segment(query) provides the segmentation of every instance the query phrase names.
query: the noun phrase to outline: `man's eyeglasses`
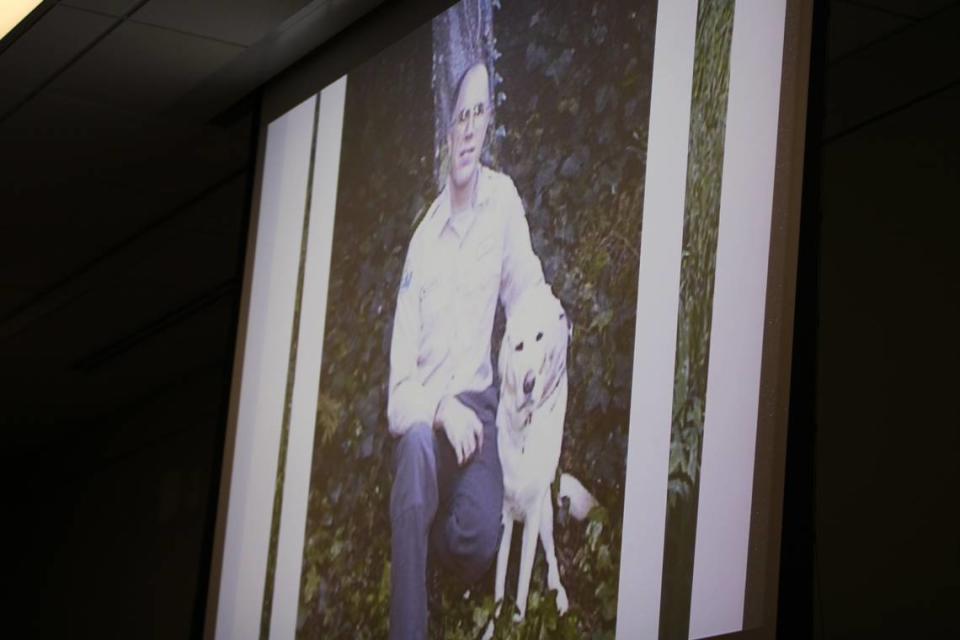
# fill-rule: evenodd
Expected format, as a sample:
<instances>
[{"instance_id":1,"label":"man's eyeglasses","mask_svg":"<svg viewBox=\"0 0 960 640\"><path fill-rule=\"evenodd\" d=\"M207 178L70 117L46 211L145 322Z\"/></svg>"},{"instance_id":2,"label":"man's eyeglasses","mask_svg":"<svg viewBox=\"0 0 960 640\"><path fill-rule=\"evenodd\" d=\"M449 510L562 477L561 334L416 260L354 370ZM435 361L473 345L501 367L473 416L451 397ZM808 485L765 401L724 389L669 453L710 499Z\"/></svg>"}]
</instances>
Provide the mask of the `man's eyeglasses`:
<instances>
[{"instance_id":1,"label":"man's eyeglasses","mask_svg":"<svg viewBox=\"0 0 960 640\"><path fill-rule=\"evenodd\" d=\"M470 107L464 108L455 115L454 124L460 129L465 129L468 123L471 119L476 120L482 117L486 111L486 105L483 103L478 103Z\"/></svg>"}]
</instances>

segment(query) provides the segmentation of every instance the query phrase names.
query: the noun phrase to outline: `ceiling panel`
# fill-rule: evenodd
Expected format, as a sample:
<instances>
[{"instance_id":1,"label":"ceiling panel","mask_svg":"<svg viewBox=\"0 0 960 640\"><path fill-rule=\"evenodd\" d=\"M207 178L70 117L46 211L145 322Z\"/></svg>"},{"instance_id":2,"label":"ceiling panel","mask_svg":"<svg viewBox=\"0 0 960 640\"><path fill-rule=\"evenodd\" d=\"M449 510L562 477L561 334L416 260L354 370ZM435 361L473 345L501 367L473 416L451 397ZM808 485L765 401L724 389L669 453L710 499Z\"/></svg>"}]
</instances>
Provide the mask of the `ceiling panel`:
<instances>
[{"instance_id":1,"label":"ceiling panel","mask_svg":"<svg viewBox=\"0 0 960 640\"><path fill-rule=\"evenodd\" d=\"M861 6L838 1L831 6L827 32L827 54L829 60L834 60L851 52L901 27L914 23L916 19L897 16L886 12L866 9Z\"/></svg>"},{"instance_id":2,"label":"ceiling panel","mask_svg":"<svg viewBox=\"0 0 960 640\"><path fill-rule=\"evenodd\" d=\"M954 101L954 102L960 100L960 86L956 86L941 94L941 95L937 97L941 100ZM957 149L957 152L960 153L960 149ZM956 112L960 114L960 109Z\"/></svg>"},{"instance_id":3,"label":"ceiling panel","mask_svg":"<svg viewBox=\"0 0 960 640\"><path fill-rule=\"evenodd\" d=\"M242 172L213 191L206 197L170 222L170 227L178 234L214 235L224 238L240 238L246 231L246 216L237 214L238 210L246 213L249 185L251 178L248 172Z\"/></svg>"},{"instance_id":4,"label":"ceiling panel","mask_svg":"<svg viewBox=\"0 0 960 640\"><path fill-rule=\"evenodd\" d=\"M146 25L125 22L101 41L86 55L57 78L50 86L54 90L146 114L158 114L198 83L243 51L242 47Z\"/></svg>"},{"instance_id":5,"label":"ceiling panel","mask_svg":"<svg viewBox=\"0 0 960 640\"><path fill-rule=\"evenodd\" d=\"M847 4L869 9L886 12L893 15L912 17L924 17L957 2L954 0L851 0L839 0L836 4Z\"/></svg>"},{"instance_id":6,"label":"ceiling panel","mask_svg":"<svg viewBox=\"0 0 960 640\"><path fill-rule=\"evenodd\" d=\"M168 173L163 176L173 184L178 180L186 181L191 170L199 174L180 190L164 190L163 179L149 180L130 174L130 186L99 184L86 190L68 189L58 198L37 198L38 220L2 231L4 260L0 264L0 284L30 289L42 297L12 318L5 317L18 306L5 298L0 305L0 342L6 333L18 331L38 317L60 311L62 305L96 287L114 282L115 272L134 268L144 276L159 281L163 270L162 264L142 266L124 256L131 242L141 237L148 239L159 232L150 228L146 234L140 231L154 222L178 214L177 207L191 195L187 190L192 185L199 192L211 179L212 170L200 171L192 163L176 174ZM228 252L236 247L239 241L228 236L202 235L208 245L226 242ZM179 237L162 235L168 240L167 250L178 254L181 243ZM236 202L235 215L242 218L245 204ZM221 250L208 250L210 260L222 255ZM12 211L29 212L29 207L18 204ZM139 241L129 249L144 250L144 241ZM230 256L227 267L236 268L237 261ZM205 241L198 237L197 246L204 246ZM191 277L178 268L172 271ZM183 246L193 246L193 242L183 241Z\"/></svg>"},{"instance_id":7,"label":"ceiling panel","mask_svg":"<svg viewBox=\"0 0 960 640\"><path fill-rule=\"evenodd\" d=\"M0 283L0 298L3 302L3 307L11 309L17 308L27 302L34 293L32 288L20 286L4 283ZM0 318L4 312L0 309Z\"/></svg>"},{"instance_id":8,"label":"ceiling panel","mask_svg":"<svg viewBox=\"0 0 960 640\"><path fill-rule=\"evenodd\" d=\"M114 16L118 16L122 15L128 10L142 0L61 0L60 4L108 14Z\"/></svg>"},{"instance_id":9,"label":"ceiling panel","mask_svg":"<svg viewBox=\"0 0 960 640\"><path fill-rule=\"evenodd\" d=\"M3 416L11 425L98 424L121 408L159 394L191 371L207 367L222 377L222 366L230 361L248 206L255 101L238 101L378 4L377 0L48 0L49 11L18 32L0 54L0 139L6 163L0 174L0 338L0 386L14 399ZM35 445L54 435L53 431L35 437ZM233 116L210 119L230 108Z\"/></svg>"},{"instance_id":10,"label":"ceiling panel","mask_svg":"<svg viewBox=\"0 0 960 640\"><path fill-rule=\"evenodd\" d=\"M849 130L893 109L899 109L922 97L960 80L960 69L944 61L960 60L960 40L956 37L960 29L960 5L955 5L935 19L920 22L896 35L864 48L832 65L826 80L827 112L823 130L827 138Z\"/></svg>"},{"instance_id":11,"label":"ceiling panel","mask_svg":"<svg viewBox=\"0 0 960 640\"><path fill-rule=\"evenodd\" d=\"M7 224L29 225L30 221L42 216L41 210L56 213L58 209L43 209L47 202L56 206L65 193L57 191L97 186L98 177L111 175L116 179L129 181L129 167L166 149L190 140L198 129L146 120L135 113L45 90L30 100L28 104L0 124L4 153L18 160L9 164L0 173L0 185L7 193L6 204L15 212L20 205L32 213L28 217L0 219L0 230Z\"/></svg>"},{"instance_id":12,"label":"ceiling panel","mask_svg":"<svg viewBox=\"0 0 960 640\"><path fill-rule=\"evenodd\" d=\"M271 34L247 49L185 96L171 111L179 117L194 120L205 121L216 116L235 102L271 80L333 36L383 3L383 0L315 0L282 24Z\"/></svg>"},{"instance_id":13,"label":"ceiling panel","mask_svg":"<svg viewBox=\"0 0 960 640\"><path fill-rule=\"evenodd\" d=\"M33 355L68 368L74 363L133 333L142 326L146 326L198 292L183 287L155 285L149 287L135 286L135 282L124 274L116 273L110 278L98 282L96 287L79 296L57 313L40 318L8 344L5 351L8 357Z\"/></svg>"},{"instance_id":14,"label":"ceiling panel","mask_svg":"<svg viewBox=\"0 0 960 640\"><path fill-rule=\"evenodd\" d=\"M155 220L177 213L176 207L190 197L188 187L193 186L194 192L201 191L216 169L224 173L228 170L214 167L202 172L192 163L176 174L168 173L155 181L131 175L131 185L124 187L118 183L111 194L110 184L99 182L87 190L67 189L60 199L49 198L40 202L42 214L34 223L8 227L11 232L16 231L15 242L3 242L5 259L0 266L0 284L32 288L40 292L50 288L82 291L108 277L118 265L115 260L101 264L95 262L136 236L141 229ZM164 189L163 181L189 180L182 190ZM172 240L167 247L171 250L177 251L178 241ZM12 211L28 213L28 208L19 206ZM7 311L5 299L0 307L0 313ZM192 168L199 175L191 178L188 174ZM92 197L98 192L105 195L99 199ZM238 208L237 215L242 217L242 208ZM231 242L229 236L223 236L225 242ZM55 207L56 213L48 211Z\"/></svg>"},{"instance_id":15,"label":"ceiling panel","mask_svg":"<svg viewBox=\"0 0 960 640\"><path fill-rule=\"evenodd\" d=\"M0 86L0 114L5 114L24 99L29 93L31 89L25 88L7 88Z\"/></svg>"},{"instance_id":16,"label":"ceiling panel","mask_svg":"<svg viewBox=\"0 0 960 640\"><path fill-rule=\"evenodd\" d=\"M132 16L135 21L164 27L246 46L251 46L299 10L309 4L312 0L203 0L152 0ZM322 3L328 0L317 0Z\"/></svg>"},{"instance_id":17,"label":"ceiling panel","mask_svg":"<svg viewBox=\"0 0 960 640\"><path fill-rule=\"evenodd\" d=\"M103 33L116 21L112 18L59 5L54 7L0 55L0 86L34 88L43 83Z\"/></svg>"},{"instance_id":18,"label":"ceiling panel","mask_svg":"<svg viewBox=\"0 0 960 640\"><path fill-rule=\"evenodd\" d=\"M40 415L55 420L79 421L103 415L105 407L118 407L163 387L186 373L222 360L229 349L235 321L235 297L226 296L202 313L193 316L140 343L103 366L91 371L85 371L65 365L63 355L53 350L29 351L17 350L15 345L5 347L5 366L0 371L0 382L8 397L17 397L16 412L11 412L10 423ZM60 333L51 334L59 344L73 350L75 337L60 323ZM100 314L107 314L111 310L103 309Z\"/></svg>"}]
</instances>

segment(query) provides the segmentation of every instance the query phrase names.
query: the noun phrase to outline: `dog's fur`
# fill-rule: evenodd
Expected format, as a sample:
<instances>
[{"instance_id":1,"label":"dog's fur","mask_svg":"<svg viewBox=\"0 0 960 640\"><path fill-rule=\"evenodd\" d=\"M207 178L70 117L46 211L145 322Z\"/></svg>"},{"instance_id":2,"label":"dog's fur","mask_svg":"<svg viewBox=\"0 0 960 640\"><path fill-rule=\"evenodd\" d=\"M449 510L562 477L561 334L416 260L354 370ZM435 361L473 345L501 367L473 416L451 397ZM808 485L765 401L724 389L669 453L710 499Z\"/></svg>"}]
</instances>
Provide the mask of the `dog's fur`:
<instances>
[{"instance_id":1,"label":"dog's fur","mask_svg":"<svg viewBox=\"0 0 960 640\"><path fill-rule=\"evenodd\" d=\"M548 568L547 587L557 592L556 601L559 612L564 614L569 605L567 594L562 584L554 545L551 488L559 465L568 392L566 366L569 341L572 335L572 327L561 304L546 286L525 293L510 312L499 354L500 394L497 419L499 453L504 475L503 533L497 558L495 596L498 606L504 597L506 576L514 522L524 523L517 600L520 620L524 616L538 539L543 543ZM581 483L565 473L561 478L559 499L566 497L571 500L571 514L582 519L596 503Z\"/></svg>"}]
</instances>

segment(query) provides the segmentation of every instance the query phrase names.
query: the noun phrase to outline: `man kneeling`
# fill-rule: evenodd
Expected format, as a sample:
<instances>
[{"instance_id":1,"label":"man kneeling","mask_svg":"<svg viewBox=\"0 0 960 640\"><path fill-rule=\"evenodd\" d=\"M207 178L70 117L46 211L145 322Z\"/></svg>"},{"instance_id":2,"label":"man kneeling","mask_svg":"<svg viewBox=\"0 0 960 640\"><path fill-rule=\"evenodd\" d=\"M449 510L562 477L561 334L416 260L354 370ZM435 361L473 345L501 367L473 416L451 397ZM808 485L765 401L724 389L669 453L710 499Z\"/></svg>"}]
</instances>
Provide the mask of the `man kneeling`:
<instances>
[{"instance_id":1,"label":"man kneeling","mask_svg":"<svg viewBox=\"0 0 960 640\"><path fill-rule=\"evenodd\" d=\"M509 317L511 306L528 287L543 285L542 265L532 249L523 205L511 179L480 164L491 108L489 74L484 61L469 66L458 82L455 105L448 128L449 173L446 184L418 226L410 242L398 295L391 345L388 414L390 432L396 437L394 482L391 497L391 590L390 637L396 640L425 639L427 632L427 597L426 576L428 555L439 568L467 583L475 581L492 565L500 538L503 485L495 426L497 391L492 387L491 337L498 299Z\"/></svg>"}]
</instances>

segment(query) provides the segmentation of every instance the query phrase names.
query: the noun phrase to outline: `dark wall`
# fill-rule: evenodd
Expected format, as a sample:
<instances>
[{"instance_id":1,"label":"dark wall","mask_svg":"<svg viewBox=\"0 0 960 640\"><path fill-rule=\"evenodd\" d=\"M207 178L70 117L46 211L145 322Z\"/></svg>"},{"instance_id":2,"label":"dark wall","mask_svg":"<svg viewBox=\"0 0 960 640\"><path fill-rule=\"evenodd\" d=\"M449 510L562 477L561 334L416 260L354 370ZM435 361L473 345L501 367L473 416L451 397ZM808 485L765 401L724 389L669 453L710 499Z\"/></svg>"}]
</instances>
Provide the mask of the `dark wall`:
<instances>
[{"instance_id":1,"label":"dark wall","mask_svg":"<svg viewBox=\"0 0 960 640\"><path fill-rule=\"evenodd\" d=\"M960 426L955 406L960 318L957 239L960 232L956 194L960 178L959 91L950 92L919 102L910 109L822 146L822 230L821 234L816 514L818 574L821 601L820 622L829 637L877 633L908 637L919 629L928 636L960 636L960 621L954 609L960 600L960 530L957 525L956 490L959 478Z\"/></svg>"},{"instance_id":2,"label":"dark wall","mask_svg":"<svg viewBox=\"0 0 960 640\"><path fill-rule=\"evenodd\" d=\"M956 72L958 11L947 3L821 3L816 19L797 307L797 329L781 588L781 631L785 637L849 638L908 637L957 637L960 633L956 605L960 600L960 530L956 513L960 442L955 396L960 318L956 240L960 229L955 195L960 176L960 88Z\"/></svg>"},{"instance_id":3,"label":"dark wall","mask_svg":"<svg viewBox=\"0 0 960 640\"><path fill-rule=\"evenodd\" d=\"M43 448L27 460L30 467L18 473L18 497L23 500L8 522L16 528L8 576L15 578L13 614L27 637L189 638L205 594L204 575L211 521L209 514L216 494L211 490L222 444L222 401L226 388L222 366L189 379L185 386L148 403L128 419Z\"/></svg>"},{"instance_id":4,"label":"dark wall","mask_svg":"<svg viewBox=\"0 0 960 640\"><path fill-rule=\"evenodd\" d=\"M106 350L96 351L94 361L70 361L48 369L29 331L17 341L5 341L0 362L17 367L49 407L55 407L69 393L79 397L50 418L52 408L30 406L28 396L10 394L3 398L4 447L2 461L6 481L4 527L8 544L3 576L10 597L5 635L14 628L13 637L74 638L180 638L196 636L201 626L225 425L225 413L236 323L244 236L239 230L247 217L248 199L243 184L252 173L252 149L241 155L240 188L197 198L183 216L167 209L168 220L130 245L118 246L102 258L97 277L84 284L86 295L99 301L94 305L73 305L64 332L57 336L68 351L83 350L90 334L99 332ZM172 303L156 284L128 280L134 262L146 255L152 272L161 273L178 294ZM91 214L110 197L110 188L93 179L88 186L95 199L77 198L77 211ZM252 114L248 113L245 125L231 135L243 146L249 135ZM182 223L191 228L208 225L206 233L196 235L176 230ZM151 293L164 300L146 304L133 295ZM134 315L144 315L150 320L129 332ZM221 282L209 290L211 275Z\"/></svg>"}]
</instances>

